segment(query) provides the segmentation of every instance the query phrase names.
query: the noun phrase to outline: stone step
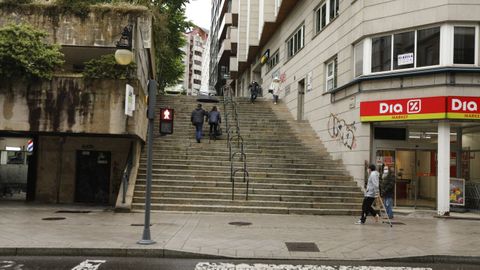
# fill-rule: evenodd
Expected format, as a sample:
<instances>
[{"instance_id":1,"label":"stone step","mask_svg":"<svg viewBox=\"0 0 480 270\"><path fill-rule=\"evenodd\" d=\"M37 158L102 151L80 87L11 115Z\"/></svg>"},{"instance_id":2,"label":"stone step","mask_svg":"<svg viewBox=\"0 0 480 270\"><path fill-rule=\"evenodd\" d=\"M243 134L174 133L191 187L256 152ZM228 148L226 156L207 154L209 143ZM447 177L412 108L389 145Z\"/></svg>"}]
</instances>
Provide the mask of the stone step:
<instances>
[{"instance_id":1,"label":"stone step","mask_svg":"<svg viewBox=\"0 0 480 270\"><path fill-rule=\"evenodd\" d=\"M357 204L362 203L363 197L347 197L317 196L311 196L307 197L303 196L275 195L269 195L249 194L249 200L254 201L277 201L300 202L318 202L341 203L345 202L348 203L355 203ZM151 193L153 197L184 198L205 198L231 200L231 193L199 193L183 192L161 191L155 191ZM144 202L143 198L144 198L145 191L136 191L134 195L137 203L139 201ZM235 194L235 200L242 200L246 198L245 194Z\"/></svg>"},{"instance_id":2,"label":"stone step","mask_svg":"<svg viewBox=\"0 0 480 270\"><path fill-rule=\"evenodd\" d=\"M267 183L271 184L284 183L306 185L330 185L353 186L357 187L356 183L345 177L335 176L331 176L327 179L303 179L281 178L251 177L249 181L252 183ZM191 181L221 181L230 182L230 174L222 176L212 174L204 175L198 175L192 174L188 175L184 174L152 174L152 181L158 180L162 180ZM138 181L144 181L146 178L145 171L138 175ZM240 174L236 174L235 181L237 184L240 180L243 181L243 175L239 173Z\"/></svg>"},{"instance_id":3,"label":"stone step","mask_svg":"<svg viewBox=\"0 0 480 270\"><path fill-rule=\"evenodd\" d=\"M362 194L358 192L340 191L313 190L295 190L273 189L265 189L255 188L249 187L249 194L276 195L303 196L317 196L350 197L354 197L363 198ZM181 192L204 193L220 193L231 194L231 187L208 187L186 186L176 186L160 185L152 184L152 191L170 191ZM246 189L236 185L235 194L246 194ZM138 191L145 190L145 186L139 183L137 186L139 188Z\"/></svg>"},{"instance_id":4,"label":"stone step","mask_svg":"<svg viewBox=\"0 0 480 270\"><path fill-rule=\"evenodd\" d=\"M271 178L285 178L298 179L321 180L327 180L338 179L351 180L351 176L345 175L308 174L294 173L265 172L255 171L249 172L250 179L254 179L258 177ZM230 176L230 171L226 171L196 170L185 170L181 171L174 169L152 169L152 174L161 176L165 174L176 175L198 175L205 174L225 177ZM138 169L138 175L145 175L146 170L143 166ZM241 175L241 173L237 173L237 175Z\"/></svg>"},{"instance_id":5,"label":"stone step","mask_svg":"<svg viewBox=\"0 0 480 270\"><path fill-rule=\"evenodd\" d=\"M331 185L325 184L321 185L307 184L303 185L299 184L279 183L251 182L250 181L249 187L253 188L262 189L285 189L294 190L317 191L339 191L354 192L359 191L359 188L355 186L349 186ZM158 185L179 186L212 187L231 187L231 181L200 181L196 180L192 181L184 180L180 181L178 180L152 179L152 184ZM236 187L237 185L241 188L246 187L246 183L236 181ZM138 184L142 184L145 185L145 181L144 179L138 180Z\"/></svg>"},{"instance_id":6,"label":"stone step","mask_svg":"<svg viewBox=\"0 0 480 270\"><path fill-rule=\"evenodd\" d=\"M221 205L212 205L208 206L204 205L193 205L163 204L151 204L151 211L171 211L194 212L220 212L243 213L252 213L275 214L290 214L313 215L360 215L361 211L354 209L320 209L308 208L310 209L299 208L261 207L230 206L228 207ZM140 203L133 203L132 205L134 210L143 210L144 205Z\"/></svg>"},{"instance_id":7,"label":"stone step","mask_svg":"<svg viewBox=\"0 0 480 270\"><path fill-rule=\"evenodd\" d=\"M276 159L265 159L255 158L255 160L251 159L254 157L249 157L247 160L247 166L261 167L268 168L281 168L289 166L295 165L296 168L311 169L321 168L331 168L338 164L334 163L327 163L325 162L321 163L315 162L307 163L307 161L300 163L300 161L296 161L292 160L288 161ZM212 159L208 159L199 155L197 156L193 156L182 158L167 158L164 156L166 158L152 158L154 164L180 164L189 165L212 166L230 166L231 162L229 161L228 156L216 157L218 156L208 156ZM235 159L234 164L235 167L243 165L243 162ZM147 161L145 155L140 159L140 163L145 165Z\"/></svg>"},{"instance_id":8,"label":"stone step","mask_svg":"<svg viewBox=\"0 0 480 270\"><path fill-rule=\"evenodd\" d=\"M311 208L334 209L342 209L349 208L353 209L358 207L358 203L347 203L345 202L341 204L337 203L327 202L302 202L280 201L261 201L251 200L251 197L247 200L238 200L224 199L202 198L169 198L156 196L151 199L152 204L159 204L200 205L211 205L235 206L258 207L263 207L268 208L272 207L293 208ZM136 198L135 203L143 203L146 201L142 198Z\"/></svg>"}]
</instances>

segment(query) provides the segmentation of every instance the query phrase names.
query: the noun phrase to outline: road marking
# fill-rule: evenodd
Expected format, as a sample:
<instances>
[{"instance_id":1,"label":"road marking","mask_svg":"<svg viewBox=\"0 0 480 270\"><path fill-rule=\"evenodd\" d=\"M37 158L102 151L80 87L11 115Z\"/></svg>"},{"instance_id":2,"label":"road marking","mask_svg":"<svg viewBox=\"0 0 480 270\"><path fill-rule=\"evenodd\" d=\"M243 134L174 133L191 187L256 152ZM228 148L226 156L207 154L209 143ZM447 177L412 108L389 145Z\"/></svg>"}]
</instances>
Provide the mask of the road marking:
<instances>
[{"instance_id":1,"label":"road marking","mask_svg":"<svg viewBox=\"0 0 480 270\"><path fill-rule=\"evenodd\" d=\"M22 270L24 265L22 264L18 264L14 261L1 261L0 264L0 269L5 269L18 270Z\"/></svg>"},{"instance_id":2,"label":"road marking","mask_svg":"<svg viewBox=\"0 0 480 270\"><path fill-rule=\"evenodd\" d=\"M106 260L88 260L88 259L82 262L78 265L71 269L74 270L97 270L100 266L102 264L106 262Z\"/></svg>"},{"instance_id":3,"label":"road marking","mask_svg":"<svg viewBox=\"0 0 480 270\"><path fill-rule=\"evenodd\" d=\"M201 262L196 265L195 270L432 270L432 268L425 268L403 267L396 267L374 266L348 266L340 265L336 266L322 265L295 265L283 264L279 265L271 264L255 264L251 265L247 264L215 263Z\"/></svg>"}]
</instances>

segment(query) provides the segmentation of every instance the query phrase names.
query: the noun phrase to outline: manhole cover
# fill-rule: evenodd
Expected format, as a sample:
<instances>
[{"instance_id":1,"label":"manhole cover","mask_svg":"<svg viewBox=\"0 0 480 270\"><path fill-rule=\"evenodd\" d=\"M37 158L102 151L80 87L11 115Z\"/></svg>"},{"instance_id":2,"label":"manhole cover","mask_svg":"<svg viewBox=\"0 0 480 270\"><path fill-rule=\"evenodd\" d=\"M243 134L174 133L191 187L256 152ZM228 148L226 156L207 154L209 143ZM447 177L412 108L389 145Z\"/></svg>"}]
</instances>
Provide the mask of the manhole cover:
<instances>
[{"instance_id":1,"label":"manhole cover","mask_svg":"<svg viewBox=\"0 0 480 270\"><path fill-rule=\"evenodd\" d=\"M247 226L253 224L250 222L243 222L239 221L241 222L232 222L228 223L229 225L242 226Z\"/></svg>"},{"instance_id":2,"label":"manhole cover","mask_svg":"<svg viewBox=\"0 0 480 270\"><path fill-rule=\"evenodd\" d=\"M58 210L60 211L56 211L56 213L89 213L92 211L84 210Z\"/></svg>"},{"instance_id":3,"label":"manhole cover","mask_svg":"<svg viewBox=\"0 0 480 270\"><path fill-rule=\"evenodd\" d=\"M315 243L311 242L285 242L285 243L287 247L288 251L293 252L320 252L320 251Z\"/></svg>"},{"instance_id":4,"label":"manhole cover","mask_svg":"<svg viewBox=\"0 0 480 270\"><path fill-rule=\"evenodd\" d=\"M64 217L45 217L47 218L42 218L42 220L54 221L55 220L63 220L67 218Z\"/></svg>"}]
</instances>

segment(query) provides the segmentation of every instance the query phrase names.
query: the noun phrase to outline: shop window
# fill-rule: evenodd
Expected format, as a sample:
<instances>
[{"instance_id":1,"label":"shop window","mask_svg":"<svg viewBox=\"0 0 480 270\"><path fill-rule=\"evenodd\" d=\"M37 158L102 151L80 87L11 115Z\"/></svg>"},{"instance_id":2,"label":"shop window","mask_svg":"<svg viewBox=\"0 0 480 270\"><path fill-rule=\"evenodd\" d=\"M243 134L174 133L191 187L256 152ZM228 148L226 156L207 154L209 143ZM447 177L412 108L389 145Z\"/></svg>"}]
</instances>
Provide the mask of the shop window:
<instances>
[{"instance_id":1,"label":"shop window","mask_svg":"<svg viewBox=\"0 0 480 270\"><path fill-rule=\"evenodd\" d=\"M304 25L302 25L302 26L298 28L290 38L286 41L287 45L287 47L288 59L289 59L295 55L299 50L303 48L304 44Z\"/></svg>"},{"instance_id":2,"label":"shop window","mask_svg":"<svg viewBox=\"0 0 480 270\"><path fill-rule=\"evenodd\" d=\"M414 56L415 58L414 52L415 36L415 32L411 31L412 32L407 32L396 34L394 36L394 44L393 49L394 55L393 59L394 63L394 69L398 69L413 68L414 66Z\"/></svg>"},{"instance_id":3,"label":"shop window","mask_svg":"<svg viewBox=\"0 0 480 270\"><path fill-rule=\"evenodd\" d=\"M406 136L407 132L406 133L406 128L395 128L379 127L375 127L374 132L374 139L385 140L406 140Z\"/></svg>"},{"instance_id":4,"label":"shop window","mask_svg":"<svg viewBox=\"0 0 480 270\"><path fill-rule=\"evenodd\" d=\"M436 27L432 28L420 30L417 31L417 66L418 67L430 66L439 64L440 48L440 27Z\"/></svg>"},{"instance_id":5,"label":"shop window","mask_svg":"<svg viewBox=\"0 0 480 270\"><path fill-rule=\"evenodd\" d=\"M334 58L326 63L326 90L327 92L332 90L336 88L337 86L337 57Z\"/></svg>"},{"instance_id":6,"label":"shop window","mask_svg":"<svg viewBox=\"0 0 480 270\"><path fill-rule=\"evenodd\" d=\"M315 33L319 33L325 27L327 23L327 19L326 8L327 4L325 1L320 4L320 5L315 11Z\"/></svg>"},{"instance_id":7,"label":"shop window","mask_svg":"<svg viewBox=\"0 0 480 270\"><path fill-rule=\"evenodd\" d=\"M454 27L454 64L474 64L475 52L475 27Z\"/></svg>"},{"instance_id":8,"label":"shop window","mask_svg":"<svg viewBox=\"0 0 480 270\"><path fill-rule=\"evenodd\" d=\"M354 65L355 77L357 77L361 75L363 75L363 42L360 42L354 46Z\"/></svg>"},{"instance_id":9,"label":"shop window","mask_svg":"<svg viewBox=\"0 0 480 270\"><path fill-rule=\"evenodd\" d=\"M372 39L372 72L390 71L391 67L391 36L385 36Z\"/></svg>"}]
</instances>

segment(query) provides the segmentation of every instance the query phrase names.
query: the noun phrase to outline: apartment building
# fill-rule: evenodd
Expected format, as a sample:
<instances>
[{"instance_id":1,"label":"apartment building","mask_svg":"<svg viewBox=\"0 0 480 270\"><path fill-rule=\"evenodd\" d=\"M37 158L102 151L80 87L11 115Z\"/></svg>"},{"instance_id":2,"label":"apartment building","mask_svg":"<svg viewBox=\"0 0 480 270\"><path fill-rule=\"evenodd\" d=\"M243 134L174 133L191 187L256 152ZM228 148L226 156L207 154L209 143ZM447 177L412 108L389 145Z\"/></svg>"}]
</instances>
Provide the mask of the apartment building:
<instances>
[{"instance_id":1,"label":"apartment building","mask_svg":"<svg viewBox=\"0 0 480 270\"><path fill-rule=\"evenodd\" d=\"M433 208L443 215L449 213L451 205L469 205L469 191L479 188L480 178L480 110L479 24L480 20L480 2L473 0L401 0L385 1L363 0L213 0L211 64L212 76L210 83L218 89L227 83L234 89L237 96L248 96L248 83L253 80L259 81L264 89L268 89L274 77L280 78L280 100L297 120L309 122L334 158L341 159L349 173L363 186L366 164L374 163L380 168L393 170L396 176L395 205Z\"/></svg>"},{"instance_id":2,"label":"apartment building","mask_svg":"<svg viewBox=\"0 0 480 270\"><path fill-rule=\"evenodd\" d=\"M203 62L208 60L208 56L206 60L205 59L205 48L207 43L208 37L208 30L200 28L196 28L191 31L185 34L186 40L187 41L185 49L185 74L183 84L184 89L186 89L188 95L198 95L202 84L202 76L204 76L202 69Z\"/></svg>"}]
</instances>

